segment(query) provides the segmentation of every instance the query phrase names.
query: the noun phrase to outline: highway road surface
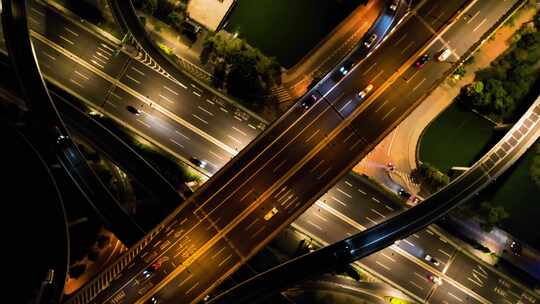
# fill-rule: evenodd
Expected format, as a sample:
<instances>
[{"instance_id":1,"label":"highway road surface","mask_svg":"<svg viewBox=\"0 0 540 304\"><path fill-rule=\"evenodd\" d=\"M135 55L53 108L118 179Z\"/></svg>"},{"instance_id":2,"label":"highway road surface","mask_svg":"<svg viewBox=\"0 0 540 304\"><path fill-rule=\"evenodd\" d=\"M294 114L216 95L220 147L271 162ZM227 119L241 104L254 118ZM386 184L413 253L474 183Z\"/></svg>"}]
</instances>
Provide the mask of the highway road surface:
<instances>
[{"instance_id":1,"label":"highway road surface","mask_svg":"<svg viewBox=\"0 0 540 304\"><path fill-rule=\"evenodd\" d=\"M323 194L325 189L339 178L360 157L369 151L373 144L411 109L417 101L451 67L449 63L429 62L422 70L411 67L416 58L426 51L436 53L446 41L442 39L447 22L452 27L471 26L454 17L467 1L426 1L369 58L354 69L348 76L340 80L330 79L317 88L326 98L321 98L307 110L298 105L292 109L214 177L165 224L165 228L139 256L135 257L122 274L93 299L90 303L142 303L156 296L163 302L171 301L188 303L201 298L305 209L311 201ZM485 12L490 19L472 33L469 42L470 46L516 2L507 1ZM152 262L167 259L148 279L141 275ZM369 83L375 84L372 95L360 100L354 95ZM485 2L478 1L467 7L468 14L485 9ZM272 217L265 216L275 207L279 211ZM84 291L92 298L96 292ZM457 56L466 50L456 49ZM349 127L351 120L354 130Z\"/></svg>"},{"instance_id":2,"label":"highway road surface","mask_svg":"<svg viewBox=\"0 0 540 304\"><path fill-rule=\"evenodd\" d=\"M41 1L32 1L28 16L28 20L32 33L35 50L42 72L48 80L57 83L95 108L144 135L148 139L173 153L188 162L191 157L195 157L206 162L206 166L199 169L208 175L213 174L250 142L266 127L265 123L253 117L233 104L219 97L203 86L186 77L176 83L138 61L131 58L123 52L114 55L117 45L89 30L88 26L78 20L69 19ZM141 111L140 115L134 115L125 108L130 105Z\"/></svg>"}]
</instances>

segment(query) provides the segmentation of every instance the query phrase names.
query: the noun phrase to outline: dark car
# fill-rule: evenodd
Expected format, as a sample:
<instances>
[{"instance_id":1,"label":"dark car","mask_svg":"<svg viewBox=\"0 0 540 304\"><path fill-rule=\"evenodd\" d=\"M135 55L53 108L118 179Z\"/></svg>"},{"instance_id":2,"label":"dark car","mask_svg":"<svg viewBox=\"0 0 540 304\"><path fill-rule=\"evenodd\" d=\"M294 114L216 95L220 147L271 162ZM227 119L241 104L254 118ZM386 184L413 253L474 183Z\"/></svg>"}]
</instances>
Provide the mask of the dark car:
<instances>
[{"instance_id":1,"label":"dark car","mask_svg":"<svg viewBox=\"0 0 540 304\"><path fill-rule=\"evenodd\" d=\"M126 109L131 113L135 115L140 115L140 111L134 107L130 105L128 105L127 107L126 105Z\"/></svg>"},{"instance_id":2,"label":"dark car","mask_svg":"<svg viewBox=\"0 0 540 304\"><path fill-rule=\"evenodd\" d=\"M354 64L354 62L346 62L339 70L342 75L344 76L350 71Z\"/></svg>"},{"instance_id":3,"label":"dark car","mask_svg":"<svg viewBox=\"0 0 540 304\"><path fill-rule=\"evenodd\" d=\"M197 166L201 168L205 168L207 164L206 162L195 157L191 157L190 159L190 163L191 162Z\"/></svg>"},{"instance_id":4,"label":"dark car","mask_svg":"<svg viewBox=\"0 0 540 304\"><path fill-rule=\"evenodd\" d=\"M522 246L519 242L515 241L512 241L510 244L510 248L513 254L518 255L520 255L522 251Z\"/></svg>"},{"instance_id":5,"label":"dark car","mask_svg":"<svg viewBox=\"0 0 540 304\"><path fill-rule=\"evenodd\" d=\"M378 34L373 33L365 42L364 40L364 45L366 48L370 48L375 41L376 41L378 36L376 35Z\"/></svg>"},{"instance_id":6,"label":"dark car","mask_svg":"<svg viewBox=\"0 0 540 304\"><path fill-rule=\"evenodd\" d=\"M423 54L415 63L415 67L418 68L422 68L431 58L429 54Z\"/></svg>"},{"instance_id":7,"label":"dark car","mask_svg":"<svg viewBox=\"0 0 540 304\"><path fill-rule=\"evenodd\" d=\"M399 196L400 196L405 199L409 199L411 196L411 194L404 189L402 188L401 187L398 191Z\"/></svg>"},{"instance_id":8,"label":"dark car","mask_svg":"<svg viewBox=\"0 0 540 304\"><path fill-rule=\"evenodd\" d=\"M317 100L317 96L313 94L308 97L303 99L301 106L306 109L307 109L313 105Z\"/></svg>"}]
</instances>

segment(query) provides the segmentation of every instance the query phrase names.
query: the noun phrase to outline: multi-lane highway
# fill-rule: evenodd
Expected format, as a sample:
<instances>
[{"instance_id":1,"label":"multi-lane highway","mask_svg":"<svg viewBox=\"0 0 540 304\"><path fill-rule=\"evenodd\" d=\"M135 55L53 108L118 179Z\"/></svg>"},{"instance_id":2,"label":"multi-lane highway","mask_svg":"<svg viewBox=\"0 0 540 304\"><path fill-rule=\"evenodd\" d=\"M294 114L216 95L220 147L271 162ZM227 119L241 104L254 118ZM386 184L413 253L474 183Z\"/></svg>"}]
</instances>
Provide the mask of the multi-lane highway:
<instances>
[{"instance_id":1,"label":"multi-lane highway","mask_svg":"<svg viewBox=\"0 0 540 304\"><path fill-rule=\"evenodd\" d=\"M523 303L532 303L536 297L507 277L497 272L493 268L463 252L444 236L437 227L430 227L398 242L394 245L360 260L359 265L394 286L408 293L421 302L440 303L502 303L509 301L514 304L519 300ZM293 223L294 227L314 238L324 245L333 243L371 227L391 217L401 211L402 207L393 203L389 197L357 176L350 174L324 195ZM438 276L445 282L440 287L428 280L430 274ZM439 266L424 260L427 253L438 261Z\"/></svg>"},{"instance_id":2,"label":"multi-lane highway","mask_svg":"<svg viewBox=\"0 0 540 304\"><path fill-rule=\"evenodd\" d=\"M454 17L465 2L450 1L443 4L437 1L425 1L421 7L367 60L334 86L335 80L329 79L316 89L326 95L307 110L299 106L292 109L214 177L178 212L141 255L135 258L119 278L110 282L109 287L94 298L93 303L133 302L150 300L154 296L164 301L192 302L199 299L268 241L293 218L304 210L312 199L316 198L360 157L401 117L406 114L422 95L451 67L447 63L430 63L423 69L417 70L410 67L427 42L431 52L440 51L441 31L447 23L455 22L450 27L461 26ZM383 69L371 76L372 64L385 61L384 69L398 72L385 75L408 75L409 83L392 78L383 83ZM141 277L142 272L150 263L167 257L166 262L148 278ZM354 95L371 81L375 86L374 95L363 101ZM491 9L495 21L515 3L509 1ZM381 105L394 105L393 111L378 113ZM263 218L274 207L279 211L268 221ZM91 298L96 294L94 286L81 294ZM468 12L482 9L478 4L467 7ZM408 34L410 38L405 47L398 45ZM410 94L387 94L409 89ZM490 27L485 20L486 27L477 32L481 35ZM427 22L423 16L437 15ZM354 130L347 126L353 121Z\"/></svg>"},{"instance_id":3,"label":"multi-lane highway","mask_svg":"<svg viewBox=\"0 0 540 304\"><path fill-rule=\"evenodd\" d=\"M199 169L208 175L213 174L242 149L266 127L265 123L251 116L247 113L186 76L174 82L140 62L131 58L123 52L114 55L119 46L90 30L88 26L78 20L70 19L53 8L39 1L31 1L28 20L32 33L36 55L40 63L41 70L48 80L57 83L104 113L133 129L177 156L189 162L190 157L195 157L206 162L207 166ZM129 105L133 106L141 111L140 115L132 114L125 108Z\"/></svg>"}]
</instances>

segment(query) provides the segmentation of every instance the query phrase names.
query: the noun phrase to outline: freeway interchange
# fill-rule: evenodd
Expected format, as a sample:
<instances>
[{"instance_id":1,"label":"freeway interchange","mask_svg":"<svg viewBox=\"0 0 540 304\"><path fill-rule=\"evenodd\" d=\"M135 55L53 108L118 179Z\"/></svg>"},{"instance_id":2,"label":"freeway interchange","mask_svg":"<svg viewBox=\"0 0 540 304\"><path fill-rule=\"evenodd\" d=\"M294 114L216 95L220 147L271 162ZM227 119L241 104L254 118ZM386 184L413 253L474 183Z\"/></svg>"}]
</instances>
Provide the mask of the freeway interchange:
<instances>
[{"instance_id":1,"label":"freeway interchange","mask_svg":"<svg viewBox=\"0 0 540 304\"><path fill-rule=\"evenodd\" d=\"M148 300L154 296L165 301L179 301L187 303L200 299L302 212L344 173L408 112L450 67L447 63L428 64L421 71L411 66L419 54L426 52L436 53L449 44L449 38L454 37L470 25L461 19L452 20L467 1L449 1L442 6L436 1L425 1L373 54L352 69L345 78L328 77L310 93L318 95L318 101L308 109L298 106L292 108L221 170L193 197L170 217L164 228L109 287L97 295L90 303L116 303L117 298L126 303ZM164 78L158 84L146 79L163 77L145 66L121 55L112 63L100 69L96 56L106 53L107 48L70 50L80 43L65 42L65 33L52 33L45 27L46 36L34 34L38 58L46 75L97 104L106 100L102 110L129 122L136 129L152 128L168 122L164 129L152 134L152 138L172 148L181 137L171 139L180 124L187 127L178 132L184 135L202 138L199 152L188 151L192 155L204 150L209 155L208 145L222 153L222 163L213 158L216 165L212 173L234 156L237 145L246 145L257 133L254 122L236 117L226 108L220 122L204 124L205 118L211 119L212 115L199 117L210 105L220 108L214 99L195 89L196 85L179 86ZM453 47L457 56L464 54L492 23L516 2L508 1L493 9L484 19L480 19L468 43ZM141 272L163 255L170 259L146 281L142 279ZM180 91L195 99L196 106L186 110L190 103L179 103L170 110L167 105ZM143 104L144 120L125 111L125 106L134 101ZM370 83L374 86L373 95L360 100L355 94ZM470 15L485 10L486 0L468 8ZM264 217L273 206L280 211L267 222ZM231 138L232 130L246 135L240 143ZM219 125L235 126L225 132ZM162 100L158 105L149 106L156 100ZM452 26L445 28L446 22L453 22ZM73 71L73 62L80 63ZM178 110L187 112L177 116Z\"/></svg>"}]
</instances>

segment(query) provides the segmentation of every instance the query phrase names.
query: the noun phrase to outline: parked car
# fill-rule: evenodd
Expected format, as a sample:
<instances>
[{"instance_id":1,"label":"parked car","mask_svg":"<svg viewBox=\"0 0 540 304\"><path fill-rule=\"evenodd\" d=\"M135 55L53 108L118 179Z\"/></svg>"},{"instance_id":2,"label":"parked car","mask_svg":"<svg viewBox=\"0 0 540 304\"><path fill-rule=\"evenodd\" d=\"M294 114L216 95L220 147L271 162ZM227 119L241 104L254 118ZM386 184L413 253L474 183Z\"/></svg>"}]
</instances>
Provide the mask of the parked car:
<instances>
[{"instance_id":1,"label":"parked car","mask_svg":"<svg viewBox=\"0 0 540 304\"><path fill-rule=\"evenodd\" d=\"M419 58L415 63L415 67L418 68L422 68L431 58L429 54L425 54L420 57Z\"/></svg>"},{"instance_id":2,"label":"parked car","mask_svg":"<svg viewBox=\"0 0 540 304\"><path fill-rule=\"evenodd\" d=\"M452 53L452 51L448 48L446 48L442 51L441 52L439 56L438 55L438 60L441 61L445 61Z\"/></svg>"},{"instance_id":3,"label":"parked car","mask_svg":"<svg viewBox=\"0 0 540 304\"><path fill-rule=\"evenodd\" d=\"M424 256L424 260L425 260L430 263L434 265L435 266L439 266L440 264L440 262L431 256L432 255L427 254Z\"/></svg>"},{"instance_id":4,"label":"parked car","mask_svg":"<svg viewBox=\"0 0 540 304\"><path fill-rule=\"evenodd\" d=\"M273 207L264 217L265 220L267 221L271 219L274 215L278 213L278 209L275 207Z\"/></svg>"},{"instance_id":5,"label":"parked car","mask_svg":"<svg viewBox=\"0 0 540 304\"><path fill-rule=\"evenodd\" d=\"M411 196L412 195L403 188L400 188L398 191L398 195L405 199L409 199Z\"/></svg>"},{"instance_id":6,"label":"parked car","mask_svg":"<svg viewBox=\"0 0 540 304\"><path fill-rule=\"evenodd\" d=\"M205 168L207 164L206 162L195 157L192 157L188 160L194 164L199 167L204 169Z\"/></svg>"},{"instance_id":7,"label":"parked car","mask_svg":"<svg viewBox=\"0 0 540 304\"><path fill-rule=\"evenodd\" d=\"M371 92L374 86L371 84L368 85L368 86L358 93L358 96L362 99L366 97L369 93L370 92Z\"/></svg>"},{"instance_id":8,"label":"parked car","mask_svg":"<svg viewBox=\"0 0 540 304\"><path fill-rule=\"evenodd\" d=\"M518 241L513 240L510 244L510 248L513 254L518 255L520 255L522 251L522 246Z\"/></svg>"},{"instance_id":9,"label":"parked car","mask_svg":"<svg viewBox=\"0 0 540 304\"><path fill-rule=\"evenodd\" d=\"M376 41L378 36L376 35L378 34L373 33L373 34L369 36L369 37L365 42L364 40L364 45L366 48L370 48L375 41Z\"/></svg>"}]
</instances>

